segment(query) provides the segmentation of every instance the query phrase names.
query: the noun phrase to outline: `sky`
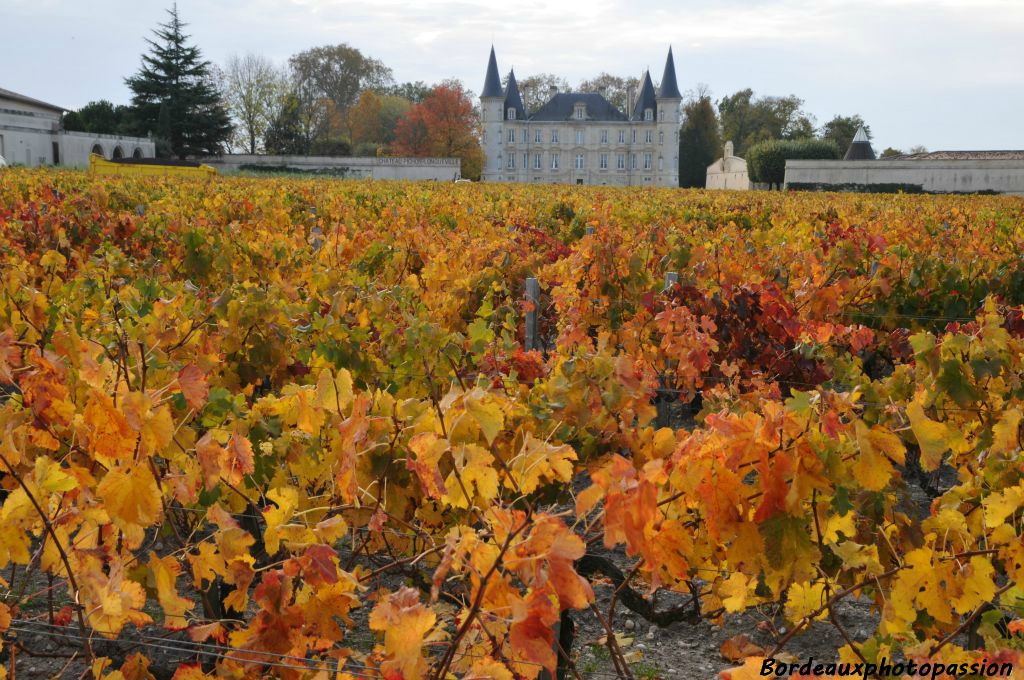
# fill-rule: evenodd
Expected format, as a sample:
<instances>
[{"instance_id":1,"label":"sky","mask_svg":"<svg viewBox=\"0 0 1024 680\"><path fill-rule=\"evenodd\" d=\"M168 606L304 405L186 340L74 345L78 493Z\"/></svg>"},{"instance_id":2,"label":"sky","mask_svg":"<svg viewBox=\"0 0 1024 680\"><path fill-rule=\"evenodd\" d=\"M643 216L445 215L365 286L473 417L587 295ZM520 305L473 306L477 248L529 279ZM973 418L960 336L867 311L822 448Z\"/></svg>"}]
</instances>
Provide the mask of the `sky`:
<instances>
[{"instance_id":1,"label":"sky","mask_svg":"<svg viewBox=\"0 0 1024 680\"><path fill-rule=\"evenodd\" d=\"M573 84L604 71L617 75L639 75L648 67L657 84L669 45L673 46L680 89L686 91L706 83L715 99L749 87L760 95L798 95L820 126L834 115L860 114L872 128L876 150L923 145L929 149L1024 149L1024 0L583 0L498 2L494 0L361 0L178 0L179 11L193 39L210 61L222 64L230 55L257 52L283 64L291 54L319 45L347 43L392 67L396 81L436 82L453 76L477 93L482 88L488 52L493 43L502 74L514 67L518 79L540 72L558 73ZM165 19L170 0L0 0L0 87L73 109L98 98L126 104L131 96L123 80L137 70L151 30Z\"/></svg>"}]
</instances>

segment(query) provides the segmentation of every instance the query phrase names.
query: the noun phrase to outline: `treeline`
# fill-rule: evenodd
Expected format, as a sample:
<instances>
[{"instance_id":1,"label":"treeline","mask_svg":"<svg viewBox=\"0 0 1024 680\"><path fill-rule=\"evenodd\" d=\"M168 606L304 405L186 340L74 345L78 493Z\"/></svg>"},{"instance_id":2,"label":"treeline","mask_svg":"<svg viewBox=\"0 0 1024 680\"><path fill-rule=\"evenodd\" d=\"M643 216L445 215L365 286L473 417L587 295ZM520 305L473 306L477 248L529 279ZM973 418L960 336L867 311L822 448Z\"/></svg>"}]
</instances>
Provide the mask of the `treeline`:
<instances>
[{"instance_id":1,"label":"treeline","mask_svg":"<svg viewBox=\"0 0 1024 680\"><path fill-rule=\"evenodd\" d=\"M204 60L198 47L190 44L175 6L167 23L158 26L138 73L125 80L133 95L130 105L116 105L103 99L64 115L64 129L99 133L154 137L159 157L180 157L214 155L226 152L336 156L355 155L402 155L459 157L464 177L478 178L484 159L478 142L479 124L472 95L458 81L450 80L431 86L421 81L396 83L391 68L347 44L322 46L299 52L279 66L260 54L233 55L221 67Z\"/></svg>"},{"instance_id":2,"label":"treeline","mask_svg":"<svg viewBox=\"0 0 1024 680\"><path fill-rule=\"evenodd\" d=\"M714 102L705 86L699 86L695 93L690 93L684 105L683 123L680 132L680 185L686 187L705 187L707 166L722 156L724 141L733 141L734 155L747 158L752 177L757 171L750 166L750 153L755 158L757 167L765 171L758 181L777 183L783 181L776 178L779 157L791 152L803 157L837 158L847 150L859 128L863 126L870 140L873 133L860 115L836 115L821 126L816 125L815 117L804 109L804 100L795 95L783 96L756 96L752 89L747 88Z\"/></svg>"}]
</instances>

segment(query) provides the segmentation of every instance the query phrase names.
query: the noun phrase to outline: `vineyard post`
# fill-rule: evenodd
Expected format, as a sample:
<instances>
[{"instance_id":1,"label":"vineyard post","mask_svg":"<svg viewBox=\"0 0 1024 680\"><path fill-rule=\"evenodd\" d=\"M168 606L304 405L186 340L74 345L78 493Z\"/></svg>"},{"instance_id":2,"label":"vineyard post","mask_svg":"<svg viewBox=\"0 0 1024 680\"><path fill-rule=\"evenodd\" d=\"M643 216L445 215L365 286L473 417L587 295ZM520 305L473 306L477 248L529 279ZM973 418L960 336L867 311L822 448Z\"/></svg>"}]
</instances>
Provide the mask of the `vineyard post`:
<instances>
[{"instance_id":1,"label":"vineyard post","mask_svg":"<svg viewBox=\"0 0 1024 680\"><path fill-rule=\"evenodd\" d=\"M525 294L526 300L530 305L530 309L526 312L525 331L525 349L528 351L535 349L538 345L537 330L537 323L538 309L540 294L539 283L537 279L533 277L528 277L525 283Z\"/></svg>"},{"instance_id":2,"label":"vineyard post","mask_svg":"<svg viewBox=\"0 0 1024 680\"><path fill-rule=\"evenodd\" d=\"M669 390L667 383L667 375L671 368L671 362L666 360L664 370L659 377L659 388L656 400L656 423L659 428L670 426L671 414L669 407L671 401L675 401L669 395L678 399L678 395L674 392ZM665 273L663 293L667 293L678 283L679 277L677 272L671 271Z\"/></svg>"}]
</instances>

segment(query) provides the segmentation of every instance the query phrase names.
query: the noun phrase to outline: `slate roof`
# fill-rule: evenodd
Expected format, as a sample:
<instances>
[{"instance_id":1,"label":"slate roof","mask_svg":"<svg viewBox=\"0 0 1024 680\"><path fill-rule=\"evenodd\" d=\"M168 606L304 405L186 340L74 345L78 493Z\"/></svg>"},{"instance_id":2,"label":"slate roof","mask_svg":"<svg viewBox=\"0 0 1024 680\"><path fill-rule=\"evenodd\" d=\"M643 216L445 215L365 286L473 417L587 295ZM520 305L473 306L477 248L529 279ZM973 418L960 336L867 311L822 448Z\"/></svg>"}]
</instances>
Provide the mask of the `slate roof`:
<instances>
[{"instance_id":1,"label":"slate roof","mask_svg":"<svg viewBox=\"0 0 1024 680\"><path fill-rule=\"evenodd\" d=\"M0 88L0 98L10 99L24 103L60 112L67 110L62 107L45 102L2 88Z\"/></svg>"},{"instance_id":2,"label":"slate roof","mask_svg":"<svg viewBox=\"0 0 1024 680\"><path fill-rule=\"evenodd\" d=\"M575 104L582 103L586 105L586 121L626 121L627 117L603 96L595 93L583 93L570 92L555 94L551 99L529 117L530 121L552 122L563 121L573 119Z\"/></svg>"},{"instance_id":3,"label":"slate roof","mask_svg":"<svg viewBox=\"0 0 1024 680\"><path fill-rule=\"evenodd\" d=\"M863 126L860 126L850 146L844 156L843 160L849 161L864 160L875 160L876 156L868 138L865 130Z\"/></svg>"},{"instance_id":4,"label":"slate roof","mask_svg":"<svg viewBox=\"0 0 1024 680\"><path fill-rule=\"evenodd\" d=\"M1024 160L1024 150L986 150L982 151L940 151L912 154L905 154L886 158L885 160Z\"/></svg>"},{"instance_id":5,"label":"slate roof","mask_svg":"<svg viewBox=\"0 0 1024 680\"><path fill-rule=\"evenodd\" d=\"M679 90L675 71L673 54L670 46L659 90L658 96L665 98L683 98Z\"/></svg>"},{"instance_id":6,"label":"slate roof","mask_svg":"<svg viewBox=\"0 0 1024 680\"><path fill-rule=\"evenodd\" d=\"M632 117L635 120L643 120L645 109L651 109L653 113L656 109L656 93L649 72L645 72L641 88L634 107Z\"/></svg>"},{"instance_id":7,"label":"slate roof","mask_svg":"<svg viewBox=\"0 0 1024 680\"><path fill-rule=\"evenodd\" d=\"M494 48L492 45L486 74L484 86L480 96L483 97L503 97L503 92L497 66Z\"/></svg>"},{"instance_id":8,"label":"slate roof","mask_svg":"<svg viewBox=\"0 0 1024 680\"><path fill-rule=\"evenodd\" d=\"M521 120L527 117L513 70L510 71L505 93L505 98L503 110L503 115L506 120L508 117L508 109L516 109L516 119Z\"/></svg>"}]
</instances>

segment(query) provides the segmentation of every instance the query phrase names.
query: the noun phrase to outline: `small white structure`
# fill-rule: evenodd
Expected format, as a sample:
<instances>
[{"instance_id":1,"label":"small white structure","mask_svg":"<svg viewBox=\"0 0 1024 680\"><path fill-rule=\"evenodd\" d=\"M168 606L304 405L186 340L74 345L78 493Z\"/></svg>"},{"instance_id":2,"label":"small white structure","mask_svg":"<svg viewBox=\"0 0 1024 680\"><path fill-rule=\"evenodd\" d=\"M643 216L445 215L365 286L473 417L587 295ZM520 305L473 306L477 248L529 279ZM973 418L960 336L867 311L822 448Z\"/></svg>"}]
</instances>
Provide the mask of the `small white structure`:
<instances>
[{"instance_id":1,"label":"small white structure","mask_svg":"<svg viewBox=\"0 0 1024 680\"><path fill-rule=\"evenodd\" d=\"M733 142L728 140L724 147L724 156L707 167L706 184L706 189L748 190L752 188L748 173L746 160L735 156Z\"/></svg>"},{"instance_id":2,"label":"small white structure","mask_svg":"<svg viewBox=\"0 0 1024 680\"><path fill-rule=\"evenodd\" d=\"M142 158L155 157L155 142L146 138L64 131L60 125L64 108L0 88L0 154L10 166L17 164L32 167L46 165L88 168L90 153L96 153L110 159L129 157Z\"/></svg>"}]
</instances>

